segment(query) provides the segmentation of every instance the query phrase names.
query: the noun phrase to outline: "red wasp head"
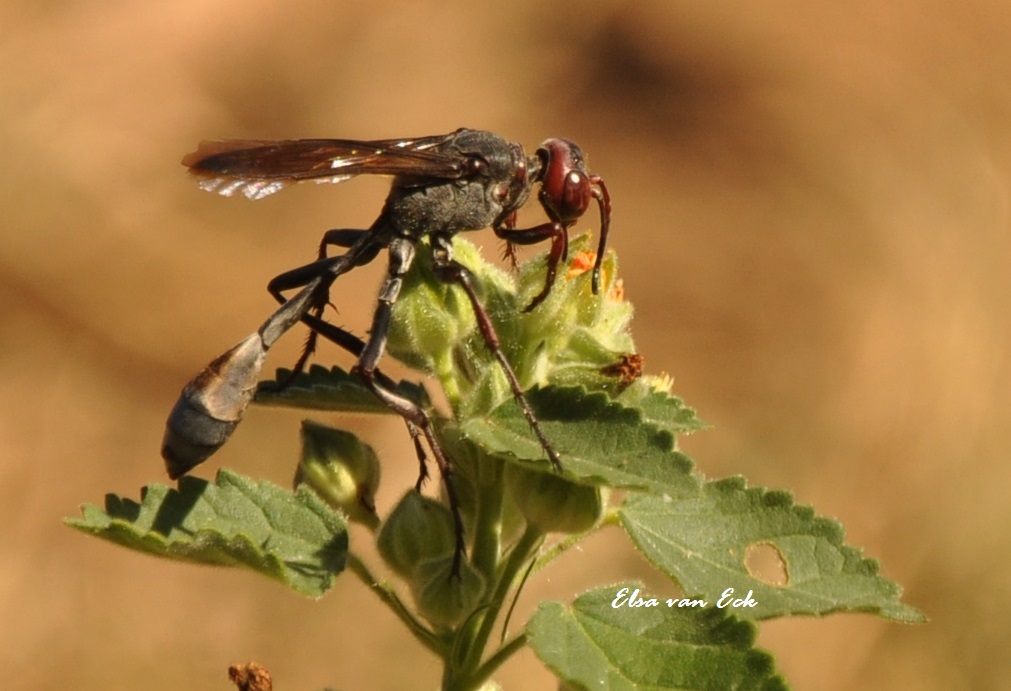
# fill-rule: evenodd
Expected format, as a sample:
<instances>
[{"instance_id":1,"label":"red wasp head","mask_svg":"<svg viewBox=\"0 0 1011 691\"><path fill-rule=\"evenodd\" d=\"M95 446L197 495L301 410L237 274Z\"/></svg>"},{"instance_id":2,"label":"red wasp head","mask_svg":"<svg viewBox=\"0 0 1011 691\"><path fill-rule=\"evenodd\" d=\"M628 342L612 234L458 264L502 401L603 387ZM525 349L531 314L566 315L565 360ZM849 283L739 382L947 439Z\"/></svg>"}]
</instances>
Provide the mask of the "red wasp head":
<instances>
[{"instance_id":1,"label":"red wasp head","mask_svg":"<svg viewBox=\"0 0 1011 691\"><path fill-rule=\"evenodd\" d=\"M597 254L592 276L593 293L598 293L600 272L610 221L611 206L609 195L603 181L599 176L590 174L587 170L583 154L577 143L561 138L552 138L543 142L536 152L535 158L540 164L533 177L542 183L538 197L545 211L551 220L562 225L567 230L584 214L589 206L591 198L596 200L600 211L600 236Z\"/></svg>"}]
</instances>

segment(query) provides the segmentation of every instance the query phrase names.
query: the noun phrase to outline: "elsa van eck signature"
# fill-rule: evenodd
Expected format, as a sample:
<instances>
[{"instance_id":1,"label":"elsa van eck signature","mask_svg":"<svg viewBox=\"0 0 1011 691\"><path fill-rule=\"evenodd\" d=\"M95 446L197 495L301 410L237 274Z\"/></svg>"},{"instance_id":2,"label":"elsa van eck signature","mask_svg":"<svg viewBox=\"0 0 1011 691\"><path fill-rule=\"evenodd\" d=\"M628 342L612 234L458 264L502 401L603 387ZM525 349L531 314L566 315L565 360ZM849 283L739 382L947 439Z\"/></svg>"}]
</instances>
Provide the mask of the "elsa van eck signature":
<instances>
[{"instance_id":1,"label":"elsa van eck signature","mask_svg":"<svg viewBox=\"0 0 1011 691\"><path fill-rule=\"evenodd\" d=\"M627 587L618 590L611 606L616 609L623 607L635 608L644 607L658 607L662 604L666 604L668 608L680 608L691 607L704 608L708 606L707 601L696 599L668 599L661 601L654 598L645 598L641 596L638 588L631 591ZM752 597L753 591L749 590L744 598L734 598L734 589L732 587L726 589L716 604L716 608L723 608L756 607L758 603Z\"/></svg>"}]
</instances>

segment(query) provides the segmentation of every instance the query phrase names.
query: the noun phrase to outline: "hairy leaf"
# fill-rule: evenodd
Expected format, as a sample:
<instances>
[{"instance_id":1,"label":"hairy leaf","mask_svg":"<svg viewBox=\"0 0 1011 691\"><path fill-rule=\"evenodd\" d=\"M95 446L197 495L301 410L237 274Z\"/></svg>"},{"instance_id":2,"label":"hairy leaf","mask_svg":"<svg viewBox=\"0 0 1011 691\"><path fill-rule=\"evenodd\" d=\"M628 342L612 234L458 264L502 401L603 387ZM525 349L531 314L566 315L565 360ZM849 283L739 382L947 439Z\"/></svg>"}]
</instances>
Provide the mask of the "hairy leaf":
<instances>
[{"instance_id":1,"label":"hairy leaf","mask_svg":"<svg viewBox=\"0 0 1011 691\"><path fill-rule=\"evenodd\" d=\"M649 691L703 689L786 689L785 681L775 672L771 655L753 647L756 629L753 624L733 619L722 610L711 608L690 609L670 608L663 602L654 607L632 608L616 604L616 595L621 588L636 589L635 583L598 589L578 597L569 608L557 602L542 603L527 625L528 641L537 655L566 683L574 688L615 691Z\"/></svg>"},{"instance_id":2,"label":"hairy leaf","mask_svg":"<svg viewBox=\"0 0 1011 691\"><path fill-rule=\"evenodd\" d=\"M656 496L643 493L630 497L619 512L625 530L648 559L678 582L686 593L717 601L728 588L734 588L734 598L744 598L750 590L757 606L736 609L738 616L761 619L797 614L823 615L839 611L871 612L902 622L923 622L923 614L898 600L902 589L895 583L878 575L879 565L875 560L864 558L861 551L843 544L844 531L838 521L816 516L812 508L795 504L790 493L747 487L741 477L707 483L695 497ZM745 559L749 547L766 545L775 549L782 560L787 579L785 584L770 584L750 574Z\"/></svg>"},{"instance_id":3,"label":"hairy leaf","mask_svg":"<svg viewBox=\"0 0 1011 691\"><path fill-rule=\"evenodd\" d=\"M289 383L290 370L278 368L275 381L261 382L254 399L257 404L305 409L363 413L392 414L391 410L384 404L356 377L336 366L329 368L313 364L308 371L296 375ZM423 407L431 406L427 393L422 385L406 381L399 381L394 391Z\"/></svg>"},{"instance_id":4,"label":"hairy leaf","mask_svg":"<svg viewBox=\"0 0 1011 691\"><path fill-rule=\"evenodd\" d=\"M566 476L576 480L619 488L636 488L696 494L698 481L692 474L693 463L688 457L674 450L674 436L670 431L643 421L642 412L611 400L603 393L589 393L578 387L549 387L528 392L528 396L548 440L560 455ZM496 408L489 416L468 420L461 425L461 432L489 453L524 462L541 461L540 468L549 469L544 452L517 404L511 400Z\"/></svg>"},{"instance_id":5,"label":"hairy leaf","mask_svg":"<svg viewBox=\"0 0 1011 691\"><path fill-rule=\"evenodd\" d=\"M697 417L695 410L685 404L683 400L669 393L652 388L649 384L641 378L618 396L616 400L626 406L636 408L641 412L644 422L649 423L678 435L688 434L705 429L709 426Z\"/></svg>"},{"instance_id":6,"label":"hairy leaf","mask_svg":"<svg viewBox=\"0 0 1011 691\"><path fill-rule=\"evenodd\" d=\"M104 511L92 505L82 506L83 517L66 519L67 524L83 532L141 551L177 560L205 564L246 567L279 581L307 596L319 597L331 586L335 576L343 570L347 551L347 536L344 519L307 488L292 492L265 481L256 482L227 470L220 470L214 483L194 477L181 478L178 490L157 484L143 488L141 503L115 495L107 495Z\"/></svg>"}]
</instances>

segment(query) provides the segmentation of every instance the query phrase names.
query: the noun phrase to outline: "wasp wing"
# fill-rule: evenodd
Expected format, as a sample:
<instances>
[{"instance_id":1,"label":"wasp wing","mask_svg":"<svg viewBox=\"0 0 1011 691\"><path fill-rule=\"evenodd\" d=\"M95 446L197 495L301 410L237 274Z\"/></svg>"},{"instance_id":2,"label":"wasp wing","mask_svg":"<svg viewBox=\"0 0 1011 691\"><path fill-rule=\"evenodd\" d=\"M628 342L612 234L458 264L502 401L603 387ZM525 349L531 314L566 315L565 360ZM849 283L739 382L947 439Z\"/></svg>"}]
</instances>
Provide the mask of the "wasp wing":
<instances>
[{"instance_id":1,"label":"wasp wing","mask_svg":"<svg viewBox=\"0 0 1011 691\"><path fill-rule=\"evenodd\" d=\"M202 189L226 196L241 193L251 200L261 199L296 182L307 181L338 183L360 174L400 175L441 179L457 179L465 173L465 160L459 152L446 150L442 147L456 136L455 132L450 134L409 139L362 141L334 139L262 140L223 140L202 142L196 151L186 155L181 161L198 180Z\"/></svg>"}]
</instances>

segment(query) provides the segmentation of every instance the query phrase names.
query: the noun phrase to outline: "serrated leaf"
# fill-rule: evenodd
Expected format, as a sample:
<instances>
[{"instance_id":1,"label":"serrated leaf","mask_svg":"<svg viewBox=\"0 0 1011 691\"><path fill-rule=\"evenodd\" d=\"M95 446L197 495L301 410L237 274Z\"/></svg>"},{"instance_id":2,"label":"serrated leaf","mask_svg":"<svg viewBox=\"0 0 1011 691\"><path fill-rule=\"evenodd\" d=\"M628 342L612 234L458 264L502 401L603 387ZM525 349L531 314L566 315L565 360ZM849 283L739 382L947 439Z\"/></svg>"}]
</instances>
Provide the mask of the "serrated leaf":
<instances>
[{"instance_id":1,"label":"serrated leaf","mask_svg":"<svg viewBox=\"0 0 1011 691\"><path fill-rule=\"evenodd\" d=\"M576 480L618 488L636 488L660 491L681 491L695 495L698 481L692 474L693 463L688 457L674 450L674 437L671 432L644 422L641 412L609 399L604 393L589 393L578 387L548 387L527 392L527 397L534 409L544 434L560 456L566 476ZM459 427L467 437L490 453L523 462L528 467L540 460L539 468L549 469L544 452L517 404L511 399L486 416L466 420Z\"/></svg>"},{"instance_id":2,"label":"serrated leaf","mask_svg":"<svg viewBox=\"0 0 1011 691\"><path fill-rule=\"evenodd\" d=\"M290 371L279 367L274 381L261 382L254 399L256 404L353 413L393 414L392 410L384 404L356 377L336 366L329 368L313 364L308 371L300 373L289 382ZM403 380L397 383L394 392L425 408L432 405L423 385ZM281 388L282 383L288 384Z\"/></svg>"},{"instance_id":3,"label":"serrated leaf","mask_svg":"<svg viewBox=\"0 0 1011 691\"><path fill-rule=\"evenodd\" d=\"M623 586L634 590L636 584L597 589L579 597L568 607L556 602L542 603L527 625L528 642L541 660L568 684L576 688L612 691L636 691L754 689L768 691L787 688L785 681L775 671L771 655L753 647L756 631L754 624L730 618L722 609L672 609L663 604L650 608L613 607L616 595Z\"/></svg>"},{"instance_id":4,"label":"serrated leaf","mask_svg":"<svg viewBox=\"0 0 1011 691\"><path fill-rule=\"evenodd\" d=\"M698 418L695 409L686 405L683 400L664 391L657 391L640 378L615 399L626 406L636 408L640 411L645 422L667 430L677 435L688 434L708 428L708 424Z\"/></svg>"},{"instance_id":5,"label":"serrated leaf","mask_svg":"<svg viewBox=\"0 0 1011 691\"><path fill-rule=\"evenodd\" d=\"M343 570L347 552L347 534L344 519L307 488L292 492L265 481L256 482L227 470L220 470L214 483L194 477L182 477L178 490L157 484L142 488L141 503L111 494L106 496L105 511L91 505L82 506L83 517L64 519L67 524L83 532L141 551L181 561L203 564L246 567L276 580L307 596L318 597L331 587L335 576Z\"/></svg>"},{"instance_id":6,"label":"serrated leaf","mask_svg":"<svg viewBox=\"0 0 1011 691\"><path fill-rule=\"evenodd\" d=\"M738 616L760 619L799 614L822 615L840 611L872 612L900 622L922 622L926 618L916 609L898 601L902 589L895 583L878 575L878 561L862 557L862 551L843 544L844 530L837 521L816 516L811 507L796 505L790 493L746 487L743 478L730 478L705 484L695 497L677 497L640 494L629 497L619 513L623 527L648 559L678 582L685 592L716 602L728 587L734 589L734 598L743 598L750 589L758 606L736 609ZM787 578L786 585L772 585L750 575L744 559L749 546L772 545L784 562Z\"/></svg>"}]
</instances>

